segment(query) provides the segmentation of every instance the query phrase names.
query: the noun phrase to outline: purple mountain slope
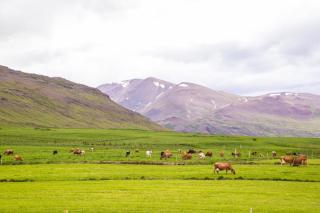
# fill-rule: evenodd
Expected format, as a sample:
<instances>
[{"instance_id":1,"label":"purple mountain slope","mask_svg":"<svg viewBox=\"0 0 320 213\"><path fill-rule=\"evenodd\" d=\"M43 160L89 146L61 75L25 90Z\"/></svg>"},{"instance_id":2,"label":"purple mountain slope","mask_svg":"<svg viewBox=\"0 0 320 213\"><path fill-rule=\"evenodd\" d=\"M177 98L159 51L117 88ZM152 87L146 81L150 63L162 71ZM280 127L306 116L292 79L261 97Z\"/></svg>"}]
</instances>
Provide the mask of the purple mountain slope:
<instances>
[{"instance_id":1,"label":"purple mountain slope","mask_svg":"<svg viewBox=\"0 0 320 213\"><path fill-rule=\"evenodd\" d=\"M123 106L138 112L148 117L159 124L177 131L190 132L200 132L214 134L251 135L276 136L297 136L320 137L320 96L312 94L284 92L268 94L254 97L245 97L214 90L196 84L183 82L179 84L175 84L154 78L148 78L146 79L137 79L126 81L119 83L105 84L98 87L102 92L108 95L115 101Z\"/></svg>"}]
</instances>

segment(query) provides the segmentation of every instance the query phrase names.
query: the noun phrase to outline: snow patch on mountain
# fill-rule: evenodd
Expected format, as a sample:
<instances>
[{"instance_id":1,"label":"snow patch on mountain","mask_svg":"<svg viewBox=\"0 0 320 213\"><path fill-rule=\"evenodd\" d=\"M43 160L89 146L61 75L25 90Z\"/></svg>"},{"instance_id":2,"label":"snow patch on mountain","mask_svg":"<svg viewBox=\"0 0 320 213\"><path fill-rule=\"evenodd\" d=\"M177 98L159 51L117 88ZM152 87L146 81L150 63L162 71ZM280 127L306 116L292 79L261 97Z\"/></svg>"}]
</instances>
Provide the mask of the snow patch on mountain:
<instances>
[{"instance_id":1,"label":"snow patch on mountain","mask_svg":"<svg viewBox=\"0 0 320 213\"><path fill-rule=\"evenodd\" d=\"M155 100L156 100L161 97L164 93L165 92L161 92L158 96L156 96Z\"/></svg>"},{"instance_id":2,"label":"snow patch on mountain","mask_svg":"<svg viewBox=\"0 0 320 213\"><path fill-rule=\"evenodd\" d=\"M298 93L295 93L287 92L286 91L285 96L298 96Z\"/></svg>"},{"instance_id":3,"label":"snow patch on mountain","mask_svg":"<svg viewBox=\"0 0 320 213\"><path fill-rule=\"evenodd\" d=\"M125 88L129 86L130 82L128 81L122 81L121 80L120 85Z\"/></svg>"},{"instance_id":4,"label":"snow patch on mountain","mask_svg":"<svg viewBox=\"0 0 320 213\"><path fill-rule=\"evenodd\" d=\"M183 87L187 87L190 86L184 83L180 83L178 86Z\"/></svg>"},{"instance_id":5,"label":"snow patch on mountain","mask_svg":"<svg viewBox=\"0 0 320 213\"><path fill-rule=\"evenodd\" d=\"M273 93L269 94L270 97L274 97L281 96L281 93Z\"/></svg>"},{"instance_id":6,"label":"snow patch on mountain","mask_svg":"<svg viewBox=\"0 0 320 213\"><path fill-rule=\"evenodd\" d=\"M165 85L158 82L153 82L153 83L156 87L160 87L164 89L165 88L167 87Z\"/></svg>"},{"instance_id":7,"label":"snow patch on mountain","mask_svg":"<svg viewBox=\"0 0 320 213\"><path fill-rule=\"evenodd\" d=\"M212 99L211 102L214 106L214 109L217 109L217 106L215 100Z\"/></svg>"}]
</instances>

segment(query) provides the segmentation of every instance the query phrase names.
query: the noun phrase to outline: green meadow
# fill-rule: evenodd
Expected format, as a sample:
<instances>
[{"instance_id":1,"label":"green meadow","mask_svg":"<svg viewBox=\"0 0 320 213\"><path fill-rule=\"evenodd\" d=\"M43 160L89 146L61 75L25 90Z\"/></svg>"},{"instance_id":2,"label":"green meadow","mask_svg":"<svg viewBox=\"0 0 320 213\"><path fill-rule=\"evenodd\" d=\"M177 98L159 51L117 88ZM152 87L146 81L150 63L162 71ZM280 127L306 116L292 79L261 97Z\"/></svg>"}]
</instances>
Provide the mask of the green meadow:
<instances>
[{"instance_id":1,"label":"green meadow","mask_svg":"<svg viewBox=\"0 0 320 213\"><path fill-rule=\"evenodd\" d=\"M159 132L135 130L61 129L4 128L0 130L0 152L10 148L24 159L21 163L14 161L13 156L2 155L2 164L0 168L0 212L62 212L66 209L70 212L249 212L251 207L253 212L320 212L320 139L312 138L277 138L217 136L168 132ZM293 167L288 165L279 166L279 156L289 152L296 152L309 154L308 166ZM192 160L183 161L178 150L184 150L192 149L213 152L213 157L200 160L195 153ZM215 175L211 166L218 161L226 161L231 162L236 171L236 176L222 171ZM160 160L160 152L167 149L173 151L173 157L167 160ZM68 151L76 146L86 151L85 156L76 156ZM235 158L230 155L235 149L242 154L240 158ZM145 156L145 150L154 150L151 159ZM257 151L262 156L253 156L248 153ZM271 151L276 151L278 156L274 159L271 155ZM131 150L130 157L125 157L125 152ZM53 150L58 150L57 156L52 154ZM221 151L225 153L224 157L218 156ZM89 150L93 147L94 151Z\"/></svg>"}]
</instances>

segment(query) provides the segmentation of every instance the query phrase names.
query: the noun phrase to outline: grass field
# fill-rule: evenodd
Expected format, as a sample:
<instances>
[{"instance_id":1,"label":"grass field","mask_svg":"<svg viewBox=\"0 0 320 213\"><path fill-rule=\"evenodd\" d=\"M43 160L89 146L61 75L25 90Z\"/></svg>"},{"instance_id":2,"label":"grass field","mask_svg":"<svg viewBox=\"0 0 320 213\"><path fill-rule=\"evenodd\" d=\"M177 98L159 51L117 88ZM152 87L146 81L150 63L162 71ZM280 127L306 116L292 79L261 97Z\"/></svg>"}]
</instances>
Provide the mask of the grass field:
<instances>
[{"instance_id":1,"label":"grass field","mask_svg":"<svg viewBox=\"0 0 320 213\"><path fill-rule=\"evenodd\" d=\"M319 202L319 197L320 183L306 183L263 181L206 181L184 180L111 180L109 181L89 181L85 182L77 181L63 181L20 183L2 183L0 186L1 191L0 198L1 202L0 209L1 212L62 212L66 208L71 212L249 212L249 208L253 208L253 212L319 212L320 207Z\"/></svg>"},{"instance_id":2,"label":"grass field","mask_svg":"<svg viewBox=\"0 0 320 213\"><path fill-rule=\"evenodd\" d=\"M82 129L31 129L1 128L0 133L0 147L2 151L11 148L24 158L23 162L15 162L11 156L2 156L3 163L0 167L0 212L62 212L67 209L71 212L249 212L250 208L255 212L320 212L320 139L305 138L263 138L216 136L167 132L156 132L136 130L104 130ZM280 155L290 152L298 152L307 153L310 159L307 166L291 167L287 165L281 166L278 159L274 159L269 155L274 149ZM202 160L195 157L190 161L183 161L176 151L180 149L185 150L192 149L206 151L213 151L215 157ZM217 161L231 161L238 174L213 173L212 164ZM174 158L167 160L159 160L159 153L167 148L174 152ZM87 151L85 156L75 156L67 151L74 147L79 147ZM229 154L236 149L243 154L239 159L235 159ZM125 151L139 149L139 153L134 153L128 158L124 157ZM146 158L145 153L146 149L151 149L155 152L151 159ZM247 154L252 151L262 153L265 157L254 157ZM221 159L218 154L223 149L227 155ZM59 150L58 155L52 155L52 150ZM94 153L89 151L90 147L95 147Z\"/></svg>"}]
</instances>

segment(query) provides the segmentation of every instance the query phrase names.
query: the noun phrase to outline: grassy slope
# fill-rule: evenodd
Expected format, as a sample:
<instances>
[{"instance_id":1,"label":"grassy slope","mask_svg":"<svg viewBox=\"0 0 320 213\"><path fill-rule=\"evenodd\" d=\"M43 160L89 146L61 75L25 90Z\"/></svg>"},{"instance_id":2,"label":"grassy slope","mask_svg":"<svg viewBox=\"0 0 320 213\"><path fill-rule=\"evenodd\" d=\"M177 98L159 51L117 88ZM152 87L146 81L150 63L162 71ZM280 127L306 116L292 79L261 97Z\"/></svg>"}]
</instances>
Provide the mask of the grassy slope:
<instances>
[{"instance_id":1,"label":"grassy slope","mask_svg":"<svg viewBox=\"0 0 320 213\"><path fill-rule=\"evenodd\" d=\"M124 108L115 103L102 93L96 89L71 82L61 78L53 78L32 74L28 74L21 72L11 70L5 67L0 66L0 126L38 126L42 127L87 128L129 128L154 129L161 130L163 128L140 115Z\"/></svg>"}]
</instances>

